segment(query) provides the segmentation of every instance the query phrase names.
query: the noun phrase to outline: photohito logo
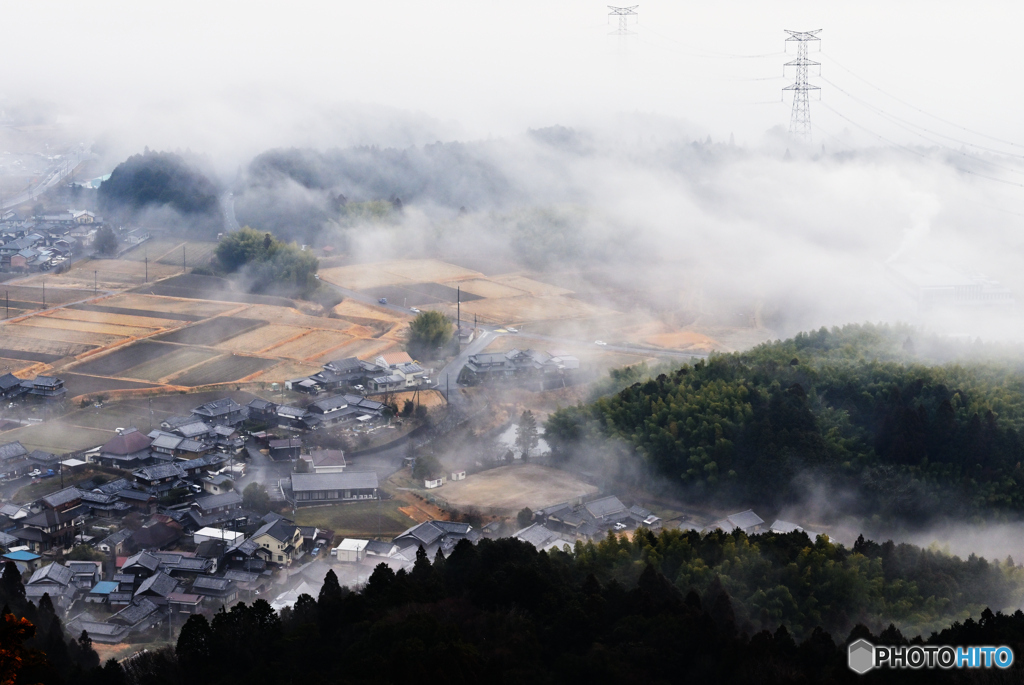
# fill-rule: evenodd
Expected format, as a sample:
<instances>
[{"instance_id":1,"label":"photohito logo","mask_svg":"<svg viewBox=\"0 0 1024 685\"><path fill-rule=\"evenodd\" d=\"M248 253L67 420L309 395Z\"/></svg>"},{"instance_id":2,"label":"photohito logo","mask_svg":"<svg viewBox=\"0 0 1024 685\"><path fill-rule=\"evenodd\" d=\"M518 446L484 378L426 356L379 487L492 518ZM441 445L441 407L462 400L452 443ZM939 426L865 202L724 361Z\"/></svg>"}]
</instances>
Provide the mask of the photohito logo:
<instances>
[{"instance_id":1,"label":"photohito logo","mask_svg":"<svg viewBox=\"0 0 1024 685\"><path fill-rule=\"evenodd\" d=\"M1008 647L981 646L963 647L919 645L903 646L875 646L862 638L848 645L848 664L850 669L859 674L863 674L874 668L909 668L913 669L926 668L996 668L1005 669L1012 665L1014 657L1013 651Z\"/></svg>"}]
</instances>

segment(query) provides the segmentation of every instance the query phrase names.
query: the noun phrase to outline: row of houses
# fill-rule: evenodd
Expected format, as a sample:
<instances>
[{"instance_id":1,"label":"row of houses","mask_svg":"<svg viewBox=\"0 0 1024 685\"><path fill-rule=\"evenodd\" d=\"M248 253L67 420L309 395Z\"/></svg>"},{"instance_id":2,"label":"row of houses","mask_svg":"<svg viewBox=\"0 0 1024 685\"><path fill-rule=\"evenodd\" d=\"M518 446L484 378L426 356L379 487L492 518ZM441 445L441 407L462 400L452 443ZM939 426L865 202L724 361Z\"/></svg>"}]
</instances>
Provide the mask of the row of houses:
<instances>
[{"instance_id":1,"label":"row of houses","mask_svg":"<svg viewBox=\"0 0 1024 685\"><path fill-rule=\"evenodd\" d=\"M470 385L488 382L536 382L543 388L570 384L575 381L580 369L580 362L577 357L560 351L549 352L533 350L520 350L515 348L506 352L482 353L469 356L467 363L460 375L459 382Z\"/></svg>"},{"instance_id":2,"label":"row of houses","mask_svg":"<svg viewBox=\"0 0 1024 685\"><path fill-rule=\"evenodd\" d=\"M315 395L340 388L367 389L371 392L383 392L428 387L432 384L429 376L432 370L424 368L405 352L394 352L376 356L369 360L363 360L353 357L331 361L324 365L322 371L308 377L289 380L285 383L287 389Z\"/></svg>"},{"instance_id":3,"label":"row of houses","mask_svg":"<svg viewBox=\"0 0 1024 685\"><path fill-rule=\"evenodd\" d=\"M22 379L10 373L5 373L0 378L0 400L10 402L25 399L44 401L59 401L65 398L67 391L63 380L53 376L39 375L31 379Z\"/></svg>"}]
</instances>

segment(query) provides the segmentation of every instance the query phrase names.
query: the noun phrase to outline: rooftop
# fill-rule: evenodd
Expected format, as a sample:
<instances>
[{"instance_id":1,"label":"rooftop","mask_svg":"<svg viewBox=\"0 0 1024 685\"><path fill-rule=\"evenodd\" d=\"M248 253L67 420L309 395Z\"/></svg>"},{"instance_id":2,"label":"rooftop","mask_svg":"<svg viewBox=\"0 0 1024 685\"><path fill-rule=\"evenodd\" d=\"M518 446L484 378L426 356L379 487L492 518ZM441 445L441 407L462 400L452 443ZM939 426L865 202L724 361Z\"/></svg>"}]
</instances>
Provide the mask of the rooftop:
<instances>
[{"instance_id":1,"label":"rooftop","mask_svg":"<svg viewBox=\"0 0 1024 685\"><path fill-rule=\"evenodd\" d=\"M327 490L372 489L378 488L378 478L376 472L370 471L368 472L352 472L321 474L304 474L292 473L291 478L293 492L300 492Z\"/></svg>"}]
</instances>

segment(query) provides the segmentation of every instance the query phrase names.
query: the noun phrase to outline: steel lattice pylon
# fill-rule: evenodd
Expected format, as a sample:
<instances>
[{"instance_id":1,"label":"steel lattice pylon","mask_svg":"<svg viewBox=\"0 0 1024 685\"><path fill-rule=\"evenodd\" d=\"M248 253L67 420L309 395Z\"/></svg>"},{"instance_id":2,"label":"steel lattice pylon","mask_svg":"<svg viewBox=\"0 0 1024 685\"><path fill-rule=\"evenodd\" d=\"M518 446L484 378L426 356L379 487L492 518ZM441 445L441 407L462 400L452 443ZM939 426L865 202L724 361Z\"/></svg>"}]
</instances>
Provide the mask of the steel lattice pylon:
<instances>
[{"instance_id":1,"label":"steel lattice pylon","mask_svg":"<svg viewBox=\"0 0 1024 685\"><path fill-rule=\"evenodd\" d=\"M612 33L622 36L632 33L627 28L629 16L638 16L636 9L639 5L633 6L625 7L607 6L610 10L609 17L614 16L618 16L618 29Z\"/></svg>"},{"instance_id":2,"label":"steel lattice pylon","mask_svg":"<svg viewBox=\"0 0 1024 685\"><path fill-rule=\"evenodd\" d=\"M808 42L821 40L816 36L822 29L817 30L804 32L785 30L789 35L787 42L796 42L798 50L796 59L786 63L784 67L795 67L796 71L794 83L784 88L784 91L793 91L793 99L790 125L789 130L791 134L809 139L811 135L811 125L809 101L809 91L821 89L809 83L809 70L811 66L820 66L820 63L808 59Z\"/></svg>"}]
</instances>

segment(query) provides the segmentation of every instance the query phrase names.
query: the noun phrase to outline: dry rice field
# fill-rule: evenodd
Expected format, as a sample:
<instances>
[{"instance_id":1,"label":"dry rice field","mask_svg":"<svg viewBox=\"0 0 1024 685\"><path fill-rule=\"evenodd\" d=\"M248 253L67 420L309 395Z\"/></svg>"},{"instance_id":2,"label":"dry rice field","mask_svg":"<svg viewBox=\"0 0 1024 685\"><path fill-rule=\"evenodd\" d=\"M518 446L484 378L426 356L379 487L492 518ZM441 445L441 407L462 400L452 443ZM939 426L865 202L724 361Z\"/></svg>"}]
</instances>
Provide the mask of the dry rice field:
<instances>
[{"instance_id":1,"label":"dry rice field","mask_svg":"<svg viewBox=\"0 0 1024 685\"><path fill-rule=\"evenodd\" d=\"M505 284L483 279L471 279L454 282L450 287L460 286L462 291L485 298L497 298L514 297L528 294L528 292Z\"/></svg>"},{"instance_id":2,"label":"dry rice field","mask_svg":"<svg viewBox=\"0 0 1024 685\"><path fill-rule=\"evenodd\" d=\"M289 325L304 328L314 328L331 329L349 332L356 337L370 334L356 324L344 320L307 315L293 308L265 305L251 305L245 310L236 314L242 316L264 320L271 324ZM361 331L353 331L354 327Z\"/></svg>"},{"instance_id":3,"label":"dry rice field","mask_svg":"<svg viewBox=\"0 0 1024 685\"><path fill-rule=\"evenodd\" d=\"M241 380L254 375L274 365L276 361L261 358L227 354L222 355L184 371L168 379L172 384L187 386L197 386Z\"/></svg>"},{"instance_id":4,"label":"dry rice field","mask_svg":"<svg viewBox=\"0 0 1024 685\"><path fill-rule=\"evenodd\" d=\"M123 336L106 335L70 329L24 324L12 324L4 327L2 331L5 335L46 340L55 340L101 346L124 340Z\"/></svg>"},{"instance_id":5,"label":"dry rice field","mask_svg":"<svg viewBox=\"0 0 1024 685\"><path fill-rule=\"evenodd\" d=\"M108 313L82 310L66 309L58 309L47 314L48 318L100 323L121 326L136 326L146 328L174 328L182 326L184 322L179 320Z\"/></svg>"},{"instance_id":6,"label":"dry rice field","mask_svg":"<svg viewBox=\"0 0 1024 685\"><path fill-rule=\"evenodd\" d=\"M465 278L482 278L482 273L433 259L418 259L414 260L394 260L369 264L361 264L330 268L319 272L322 279L345 288L359 290L381 286L407 283L442 282Z\"/></svg>"},{"instance_id":7,"label":"dry rice field","mask_svg":"<svg viewBox=\"0 0 1024 685\"><path fill-rule=\"evenodd\" d=\"M180 247L183 241L171 240L152 239L143 243L136 248L126 253L121 258L125 260L143 262L147 257L151 263L157 262L161 258L166 256L176 249L179 257L178 264L180 264Z\"/></svg>"},{"instance_id":8,"label":"dry rice field","mask_svg":"<svg viewBox=\"0 0 1024 685\"><path fill-rule=\"evenodd\" d=\"M461 309L463 318L477 314L486 320L509 322L539 321L543 320L585 318L605 316L615 312L590 305L579 300L561 296L549 297L519 297L476 300L462 303Z\"/></svg>"},{"instance_id":9,"label":"dry rice field","mask_svg":"<svg viewBox=\"0 0 1024 685\"><path fill-rule=\"evenodd\" d=\"M202 318L211 317L240 308L238 304L198 300L191 300L158 296L127 293L96 301L95 304L131 309L148 310L158 312L169 312L193 315Z\"/></svg>"},{"instance_id":10,"label":"dry rice field","mask_svg":"<svg viewBox=\"0 0 1024 685\"><path fill-rule=\"evenodd\" d=\"M266 354L278 357L288 357L300 360L312 359L325 354L351 340L351 336L344 333L319 329L313 329L308 333L298 338L288 341L266 350Z\"/></svg>"},{"instance_id":11,"label":"dry rice field","mask_svg":"<svg viewBox=\"0 0 1024 685\"><path fill-rule=\"evenodd\" d=\"M316 361L322 363L333 360L354 357L364 359L394 350L400 345L396 342L388 339L355 339L337 348L321 354Z\"/></svg>"},{"instance_id":12,"label":"dry rice field","mask_svg":"<svg viewBox=\"0 0 1024 685\"><path fill-rule=\"evenodd\" d=\"M293 326L274 324L269 324L235 336L217 344L216 348L234 352L257 353L304 334L306 329Z\"/></svg>"},{"instance_id":13,"label":"dry rice field","mask_svg":"<svg viewBox=\"0 0 1024 685\"><path fill-rule=\"evenodd\" d=\"M333 308L332 312L337 316L351 319L358 322L361 319L375 321L382 321L398 323L411 320L411 317L406 317L397 314L391 311L358 302L351 300L346 300Z\"/></svg>"},{"instance_id":14,"label":"dry rice field","mask_svg":"<svg viewBox=\"0 0 1024 685\"><path fill-rule=\"evenodd\" d=\"M54 339L18 337L7 333L5 329L0 329L0 349L6 349L50 355L55 355L59 357L74 356L95 348L94 346L78 343L66 342Z\"/></svg>"},{"instance_id":15,"label":"dry rice field","mask_svg":"<svg viewBox=\"0 0 1024 685\"><path fill-rule=\"evenodd\" d=\"M525 507L536 510L597 492L597 488L576 478L564 471L534 464L499 467L475 474L462 481L448 483L435 492L447 500L450 506L460 509L473 507L485 513L512 515Z\"/></svg>"},{"instance_id":16,"label":"dry rice field","mask_svg":"<svg viewBox=\"0 0 1024 685\"><path fill-rule=\"evenodd\" d=\"M28 325L46 328L72 330L125 337L149 336L160 329L156 327L147 327L127 326L70 319L57 319L44 315L37 315L23 322Z\"/></svg>"},{"instance_id":17,"label":"dry rice field","mask_svg":"<svg viewBox=\"0 0 1024 685\"><path fill-rule=\"evenodd\" d=\"M258 374L252 380L271 383L275 382L280 383L292 379L306 377L321 371L322 365L298 362L285 361Z\"/></svg>"},{"instance_id":18,"label":"dry rice field","mask_svg":"<svg viewBox=\"0 0 1024 685\"><path fill-rule=\"evenodd\" d=\"M493 277L492 280L503 285L521 290L536 296L543 296L564 295L571 294L572 291L564 288L535 280L519 274L509 274L507 275Z\"/></svg>"}]
</instances>

